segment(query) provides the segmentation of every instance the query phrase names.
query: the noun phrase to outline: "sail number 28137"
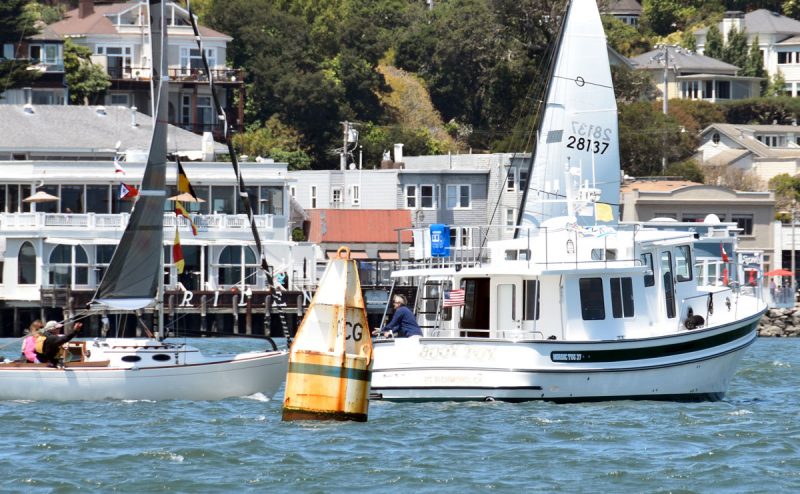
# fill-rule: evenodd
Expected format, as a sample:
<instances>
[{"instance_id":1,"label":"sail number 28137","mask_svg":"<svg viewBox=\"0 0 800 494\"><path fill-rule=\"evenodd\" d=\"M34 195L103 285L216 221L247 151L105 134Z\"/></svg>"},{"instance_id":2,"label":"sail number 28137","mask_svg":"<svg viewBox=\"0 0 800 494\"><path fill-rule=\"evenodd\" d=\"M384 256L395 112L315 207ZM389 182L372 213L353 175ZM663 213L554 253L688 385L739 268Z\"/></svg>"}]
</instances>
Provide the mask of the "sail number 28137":
<instances>
[{"instance_id":1,"label":"sail number 28137","mask_svg":"<svg viewBox=\"0 0 800 494\"><path fill-rule=\"evenodd\" d=\"M604 154L608 148L611 140L612 129L592 124L587 124L582 122L572 121L572 135L568 135L567 147L581 151L591 152L595 154Z\"/></svg>"}]
</instances>

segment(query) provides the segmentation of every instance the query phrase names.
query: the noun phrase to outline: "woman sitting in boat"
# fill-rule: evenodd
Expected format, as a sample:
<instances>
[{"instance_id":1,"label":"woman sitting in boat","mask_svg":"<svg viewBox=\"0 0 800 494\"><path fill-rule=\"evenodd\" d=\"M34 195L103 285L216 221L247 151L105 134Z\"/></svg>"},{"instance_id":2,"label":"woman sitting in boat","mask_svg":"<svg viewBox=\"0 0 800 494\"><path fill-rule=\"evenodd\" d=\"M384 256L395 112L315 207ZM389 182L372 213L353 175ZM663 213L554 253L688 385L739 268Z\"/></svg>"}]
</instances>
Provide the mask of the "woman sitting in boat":
<instances>
[{"instance_id":1,"label":"woman sitting in boat","mask_svg":"<svg viewBox=\"0 0 800 494\"><path fill-rule=\"evenodd\" d=\"M22 348L22 361L30 363L37 363L39 362L36 357L35 350L36 340L40 329L44 325L40 319L35 319L29 326L27 332L27 336L24 338Z\"/></svg>"},{"instance_id":2,"label":"woman sitting in boat","mask_svg":"<svg viewBox=\"0 0 800 494\"><path fill-rule=\"evenodd\" d=\"M422 332L413 313L407 306L407 302L406 297L400 294L396 294L393 298L393 303L395 311L391 321L383 329L383 337L395 336L399 337L422 336Z\"/></svg>"},{"instance_id":3,"label":"woman sitting in boat","mask_svg":"<svg viewBox=\"0 0 800 494\"><path fill-rule=\"evenodd\" d=\"M60 364L62 345L73 339L82 327L82 323L79 322L75 324L72 330L62 335L53 333L63 326L55 321L48 321L43 328L39 330L40 335L37 339L35 348L36 356L39 362L47 363L53 366Z\"/></svg>"}]
</instances>

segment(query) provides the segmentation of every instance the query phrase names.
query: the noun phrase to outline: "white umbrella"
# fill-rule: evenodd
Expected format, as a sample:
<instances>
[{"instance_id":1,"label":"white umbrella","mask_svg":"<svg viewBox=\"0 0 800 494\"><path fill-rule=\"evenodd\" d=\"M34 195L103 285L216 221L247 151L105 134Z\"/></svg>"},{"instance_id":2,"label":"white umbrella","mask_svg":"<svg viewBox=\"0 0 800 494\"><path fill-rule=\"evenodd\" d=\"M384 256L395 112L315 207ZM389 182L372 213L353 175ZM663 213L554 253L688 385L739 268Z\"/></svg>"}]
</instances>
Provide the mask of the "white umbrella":
<instances>
[{"instance_id":1,"label":"white umbrella","mask_svg":"<svg viewBox=\"0 0 800 494\"><path fill-rule=\"evenodd\" d=\"M30 196L23 199L23 202L30 203L55 202L54 201L59 201L58 197L48 193L44 191L38 191Z\"/></svg>"},{"instance_id":2,"label":"white umbrella","mask_svg":"<svg viewBox=\"0 0 800 494\"><path fill-rule=\"evenodd\" d=\"M204 199L200 198L195 199L190 193L184 191L184 193L174 196L168 198L168 200L178 201L185 202L206 202Z\"/></svg>"}]
</instances>

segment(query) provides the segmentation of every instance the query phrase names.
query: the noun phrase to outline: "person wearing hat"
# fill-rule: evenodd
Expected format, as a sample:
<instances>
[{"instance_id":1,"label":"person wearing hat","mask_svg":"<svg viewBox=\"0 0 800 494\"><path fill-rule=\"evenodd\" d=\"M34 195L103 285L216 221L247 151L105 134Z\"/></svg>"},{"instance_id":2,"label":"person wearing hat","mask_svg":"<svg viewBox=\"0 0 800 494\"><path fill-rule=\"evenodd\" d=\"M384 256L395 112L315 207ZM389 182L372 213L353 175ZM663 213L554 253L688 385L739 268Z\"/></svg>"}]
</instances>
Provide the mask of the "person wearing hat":
<instances>
[{"instance_id":1,"label":"person wearing hat","mask_svg":"<svg viewBox=\"0 0 800 494\"><path fill-rule=\"evenodd\" d=\"M56 334L56 331L64 325L52 320L46 323L39 331L39 337L37 338L35 350L37 359L41 362L47 363L52 366L59 365L62 346L63 345L73 339L82 327L81 321L74 325L72 330L63 335Z\"/></svg>"},{"instance_id":2,"label":"person wearing hat","mask_svg":"<svg viewBox=\"0 0 800 494\"><path fill-rule=\"evenodd\" d=\"M39 329L43 326L41 319L34 319L29 326L27 330L27 334L23 341L22 350L22 362L37 363L39 362L36 357L35 350L36 339L39 333Z\"/></svg>"}]
</instances>

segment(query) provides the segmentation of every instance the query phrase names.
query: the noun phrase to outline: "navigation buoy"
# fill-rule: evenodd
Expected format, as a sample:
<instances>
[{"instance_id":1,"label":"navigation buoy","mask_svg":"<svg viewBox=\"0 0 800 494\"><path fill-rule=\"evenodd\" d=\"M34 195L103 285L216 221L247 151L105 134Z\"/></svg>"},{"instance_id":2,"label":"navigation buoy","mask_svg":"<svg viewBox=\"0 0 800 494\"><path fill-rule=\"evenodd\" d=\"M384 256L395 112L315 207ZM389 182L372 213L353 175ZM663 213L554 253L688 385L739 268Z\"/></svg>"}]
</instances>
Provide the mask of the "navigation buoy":
<instances>
[{"instance_id":1,"label":"navigation buoy","mask_svg":"<svg viewBox=\"0 0 800 494\"><path fill-rule=\"evenodd\" d=\"M356 261L349 259L350 251L347 247L340 247L334 259L329 262L318 288L296 334L290 353L282 418L286 421L297 420L344 420L367 421L372 361L372 344Z\"/></svg>"}]
</instances>

